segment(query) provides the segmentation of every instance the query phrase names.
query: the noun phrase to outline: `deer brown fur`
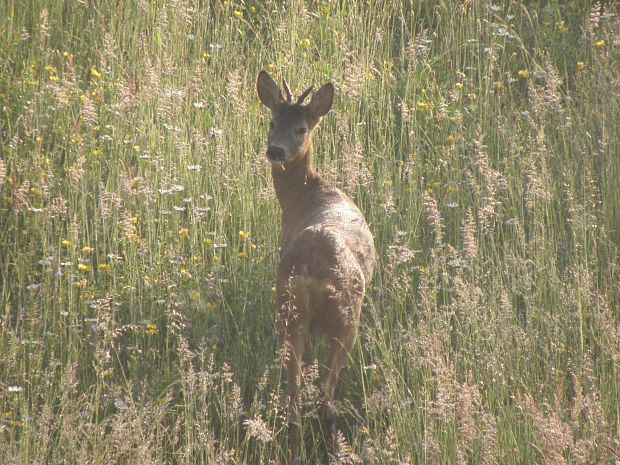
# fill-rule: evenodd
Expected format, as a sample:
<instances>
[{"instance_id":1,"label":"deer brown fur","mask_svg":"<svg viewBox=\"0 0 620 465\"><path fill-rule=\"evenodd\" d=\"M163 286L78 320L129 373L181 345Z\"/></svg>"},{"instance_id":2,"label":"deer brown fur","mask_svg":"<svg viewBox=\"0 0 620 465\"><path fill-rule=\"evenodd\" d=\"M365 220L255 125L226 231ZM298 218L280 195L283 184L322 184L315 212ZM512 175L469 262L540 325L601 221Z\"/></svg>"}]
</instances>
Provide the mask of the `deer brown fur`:
<instances>
[{"instance_id":1,"label":"deer brown fur","mask_svg":"<svg viewBox=\"0 0 620 465\"><path fill-rule=\"evenodd\" d=\"M271 171L276 195L282 210L282 246L276 281L279 336L283 349L288 381L289 425L289 446L292 462L299 462L299 435L300 411L298 396L303 359L312 359L312 340L314 335L323 334L329 339L330 351L321 386L324 398L323 415L333 437L338 432L335 425L336 411L333 404L335 387L341 370L345 366L356 337L365 290L372 276L375 263L375 250L372 236L361 212L348 196L322 179L312 168L312 136L321 119L331 109L335 89L330 82L314 93L309 104L303 104L304 98L312 91L309 87L294 104L285 80L286 100L277 84L264 70L257 77L257 90L261 102L271 110L272 117L268 137L267 157L271 164Z\"/></svg>"}]
</instances>

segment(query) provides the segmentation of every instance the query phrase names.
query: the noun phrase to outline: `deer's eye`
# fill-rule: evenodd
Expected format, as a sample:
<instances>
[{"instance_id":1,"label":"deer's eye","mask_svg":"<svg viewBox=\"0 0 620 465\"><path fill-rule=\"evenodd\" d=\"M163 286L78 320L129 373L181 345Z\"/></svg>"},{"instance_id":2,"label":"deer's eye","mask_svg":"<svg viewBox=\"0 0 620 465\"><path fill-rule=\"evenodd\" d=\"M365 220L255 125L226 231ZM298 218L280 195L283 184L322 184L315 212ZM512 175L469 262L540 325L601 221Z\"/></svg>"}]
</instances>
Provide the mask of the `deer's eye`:
<instances>
[{"instance_id":1,"label":"deer's eye","mask_svg":"<svg viewBox=\"0 0 620 465\"><path fill-rule=\"evenodd\" d=\"M306 133L307 132L307 128L303 127L301 129L300 127L297 131L296 130L297 134L301 135Z\"/></svg>"}]
</instances>

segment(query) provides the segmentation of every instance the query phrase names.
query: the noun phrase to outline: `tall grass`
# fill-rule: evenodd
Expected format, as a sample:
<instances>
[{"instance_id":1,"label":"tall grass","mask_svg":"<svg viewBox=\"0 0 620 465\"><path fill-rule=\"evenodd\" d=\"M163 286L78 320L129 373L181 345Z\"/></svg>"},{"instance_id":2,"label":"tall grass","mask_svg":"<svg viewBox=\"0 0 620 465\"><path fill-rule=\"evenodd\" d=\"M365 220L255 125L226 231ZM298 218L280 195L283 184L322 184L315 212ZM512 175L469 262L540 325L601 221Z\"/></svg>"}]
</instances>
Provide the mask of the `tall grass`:
<instances>
[{"instance_id":1,"label":"tall grass","mask_svg":"<svg viewBox=\"0 0 620 465\"><path fill-rule=\"evenodd\" d=\"M273 286L278 253L279 213L264 156L267 116L255 96L254 81L260 68L287 79L294 90L332 80L339 95L316 140L316 166L328 180L350 193L369 219L381 261L368 295L359 340L339 387L342 436L336 445L326 444L316 414L318 365L307 370L304 388L304 459L309 463L610 464L620 460L620 79L620 23L615 2L413 1L192 1L74 2L27 0L0 4L0 444L0 463L181 464L284 464L286 448L284 390L277 353Z\"/></svg>"}]
</instances>

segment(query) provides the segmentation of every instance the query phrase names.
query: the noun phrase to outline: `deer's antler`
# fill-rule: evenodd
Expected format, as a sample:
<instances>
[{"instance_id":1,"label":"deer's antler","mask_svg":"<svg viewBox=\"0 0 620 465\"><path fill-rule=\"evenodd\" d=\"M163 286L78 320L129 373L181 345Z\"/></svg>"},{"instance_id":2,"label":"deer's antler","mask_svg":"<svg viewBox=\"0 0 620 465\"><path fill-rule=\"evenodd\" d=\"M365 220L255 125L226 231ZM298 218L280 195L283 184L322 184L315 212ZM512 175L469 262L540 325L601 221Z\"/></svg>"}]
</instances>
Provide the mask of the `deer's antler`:
<instances>
[{"instance_id":1,"label":"deer's antler","mask_svg":"<svg viewBox=\"0 0 620 465\"><path fill-rule=\"evenodd\" d=\"M291 102L292 100L292 94L289 86L285 79L282 80L282 81L284 89L286 93L286 100L287 102Z\"/></svg>"},{"instance_id":2,"label":"deer's antler","mask_svg":"<svg viewBox=\"0 0 620 465\"><path fill-rule=\"evenodd\" d=\"M313 88L313 86L309 86L297 99L297 104L299 104L303 103L304 99L312 92Z\"/></svg>"}]
</instances>

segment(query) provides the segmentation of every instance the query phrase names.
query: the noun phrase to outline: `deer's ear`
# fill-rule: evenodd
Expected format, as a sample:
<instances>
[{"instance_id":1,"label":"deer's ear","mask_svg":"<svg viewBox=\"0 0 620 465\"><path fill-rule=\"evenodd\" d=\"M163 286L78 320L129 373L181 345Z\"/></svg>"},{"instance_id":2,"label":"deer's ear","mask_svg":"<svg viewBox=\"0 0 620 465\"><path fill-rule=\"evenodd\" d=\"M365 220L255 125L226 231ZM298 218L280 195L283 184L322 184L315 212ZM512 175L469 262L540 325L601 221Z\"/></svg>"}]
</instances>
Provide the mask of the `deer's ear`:
<instances>
[{"instance_id":1,"label":"deer's ear","mask_svg":"<svg viewBox=\"0 0 620 465\"><path fill-rule=\"evenodd\" d=\"M319 118L323 116L328 113L332 106L334 97L334 87L332 83L327 83L320 88L316 93L314 93L308 107L310 111L314 117Z\"/></svg>"},{"instance_id":2,"label":"deer's ear","mask_svg":"<svg viewBox=\"0 0 620 465\"><path fill-rule=\"evenodd\" d=\"M280 89L277 84L269 74L265 71L261 71L258 76L257 81L257 91L259 98L264 105L272 110L280 103L284 100Z\"/></svg>"}]
</instances>

